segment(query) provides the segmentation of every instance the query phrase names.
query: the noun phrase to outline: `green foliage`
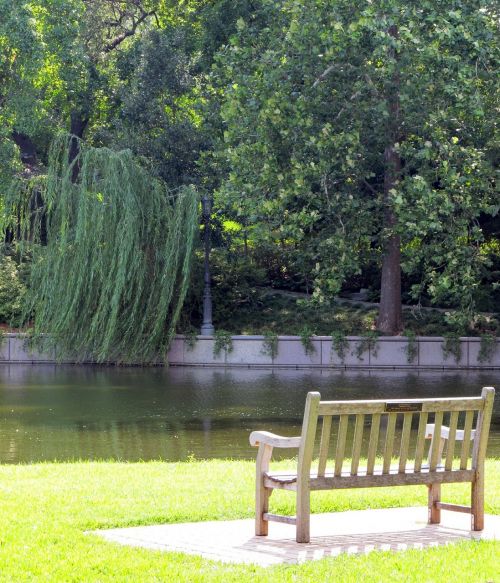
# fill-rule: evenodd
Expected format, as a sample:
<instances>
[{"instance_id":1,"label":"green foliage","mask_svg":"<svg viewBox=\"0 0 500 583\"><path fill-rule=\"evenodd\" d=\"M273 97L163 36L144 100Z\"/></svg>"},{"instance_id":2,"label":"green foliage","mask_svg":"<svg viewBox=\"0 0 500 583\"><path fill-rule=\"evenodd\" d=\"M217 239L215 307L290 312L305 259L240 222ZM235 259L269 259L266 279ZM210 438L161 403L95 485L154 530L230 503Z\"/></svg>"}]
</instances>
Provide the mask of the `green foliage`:
<instances>
[{"instance_id":1,"label":"green foliage","mask_svg":"<svg viewBox=\"0 0 500 583\"><path fill-rule=\"evenodd\" d=\"M340 330L336 330L331 334L332 340L332 351L335 351L342 363L344 362L349 347L349 343L344 333Z\"/></svg>"},{"instance_id":2,"label":"green foliage","mask_svg":"<svg viewBox=\"0 0 500 583\"><path fill-rule=\"evenodd\" d=\"M332 304L327 303L319 304L303 294L270 288L255 283L254 274L250 263L246 271L238 269L239 276L235 277L230 263L221 261L219 251L216 256L212 290L214 301L214 319L217 328L228 330L233 334L262 335L268 330L280 335L299 335L305 324L318 335L329 336L357 336L373 330L373 323L377 315L377 307L358 305L341 300ZM440 336L454 329L450 325L444 311L427 308L403 310L405 335L426 336ZM181 331L189 331L190 321L197 326L201 325L201 309L203 286L202 259L196 263L189 292L190 298L184 304ZM472 336L493 332L498 326L497 319L490 315L474 321L474 328L467 332ZM223 265L228 266L228 280L224 278Z\"/></svg>"},{"instance_id":3,"label":"green foliage","mask_svg":"<svg viewBox=\"0 0 500 583\"><path fill-rule=\"evenodd\" d=\"M262 352L273 360L278 356L278 336L274 331L265 330L263 336L264 336Z\"/></svg>"},{"instance_id":4,"label":"green foliage","mask_svg":"<svg viewBox=\"0 0 500 583\"><path fill-rule=\"evenodd\" d=\"M46 228L47 246L33 246L33 263L26 313L35 313L35 334L52 334L62 352L77 358L92 358L97 361L140 362L147 363L163 358L172 337L188 285L193 242L197 227L198 196L189 187L173 195L159 182L153 179L134 159L129 151L115 152L105 148L95 149L80 142L78 156L68 164L71 139L61 135L52 145L47 178L38 184L45 206L33 216L33 197L39 194L36 189L27 198L24 184L12 195L7 208L7 219L20 218L21 242L40 239L42 228Z\"/></svg>"},{"instance_id":5,"label":"green foliage","mask_svg":"<svg viewBox=\"0 0 500 583\"><path fill-rule=\"evenodd\" d=\"M1 195L7 190L13 178L15 172L19 170L18 152L14 143L11 139L9 128L4 125L0 127L0 210L2 206L2 199ZM0 112L0 122L2 122L2 117Z\"/></svg>"},{"instance_id":6,"label":"green foliage","mask_svg":"<svg viewBox=\"0 0 500 583\"><path fill-rule=\"evenodd\" d=\"M23 303L27 289L21 278L19 267L9 255L4 255L0 257L0 322L17 326L21 321Z\"/></svg>"},{"instance_id":7,"label":"green foliage","mask_svg":"<svg viewBox=\"0 0 500 583\"><path fill-rule=\"evenodd\" d=\"M400 235L405 297L421 304L460 309L444 327L469 327L477 308L498 313L499 293L498 201L495 173L498 144L495 122L498 90L498 17L494 4L457 1L410 3L399 0L355 4L340 0L240 0L199 0L177 3L154 0L51 0L24 2L0 1L0 206L13 174L28 179L44 171L53 134L77 121L91 144L129 149L147 165L150 173L173 187L195 184L214 195L214 322L218 327L269 328L279 333L299 332L283 300L276 320L268 303L254 288L261 285L314 294L327 305L334 295L354 282L377 293L384 244L391 236ZM346 309L353 321L335 320L321 310L321 318L304 309L305 322L320 334L339 328L354 333L368 328L370 314ZM385 193L387 166L383 156L394 124L400 132L392 145L404 163L393 189ZM199 324L202 273L196 264L182 329ZM411 327L417 333L439 334L443 329L442 317L426 315ZM25 134L36 148L36 164L33 168L14 141L14 132ZM400 106L397 121L390 114L390 104L397 96ZM218 226L231 221L240 229L231 233ZM391 211L397 220L388 225L385 211ZM397 27L398 37L388 34L389 27ZM256 310L266 321L255 323Z\"/></svg>"},{"instance_id":8,"label":"green foliage","mask_svg":"<svg viewBox=\"0 0 500 583\"><path fill-rule=\"evenodd\" d=\"M480 349L478 355L478 361L482 363L485 362L490 362L495 352L496 347L497 343L497 337L493 334L482 334L480 342Z\"/></svg>"},{"instance_id":9,"label":"green foliage","mask_svg":"<svg viewBox=\"0 0 500 583\"><path fill-rule=\"evenodd\" d=\"M212 290L214 306L215 306L214 321L216 328L222 324L238 317L241 310L259 310L259 300L257 287L264 282L264 272L247 260L238 258L216 250L211 253L211 269L213 285Z\"/></svg>"},{"instance_id":10,"label":"green foliage","mask_svg":"<svg viewBox=\"0 0 500 583\"><path fill-rule=\"evenodd\" d=\"M200 182L200 169L195 165L201 150L207 148L207 139L200 126L200 117L196 110L196 101L200 98L196 85L195 74L200 54L196 47L192 31L185 26L163 28L146 31L128 51L122 51L117 60L118 87L114 97L114 106L121 114L114 119L113 128L105 127L99 130L99 135L106 139L112 139L117 146L129 148L137 155L147 158L155 175L166 181L171 187Z\"/></svg>"},{"instance_id":11,"label":"green foliage","mask_svg":"<svg viewBox=\"0 0 500 583\"><path fill-rule=\"evenodd\" d=\"M184 332L184 343L189 351L195 350L194 349L198 340L197 335L198 337L198 331L194 328L192 328L187 331Z\"/></svg>"},{"instance_id":12,"label":"green foliage","mask_svg":"<svg viewBox=\"0 0 500 583\"><path fill-rule=\"evenodd\" d=\"M362 360L362 357L365 352L370 352L373 357L376 357L378 353L378 339L379 335L376 331L370 330L361 335L361 338L356 345L355 352L356 355L359 360Z\"/></svg>"},{"instance_id":13,"label":"green foliage","mask_svg":"<svg viewBox=\"0 0 500 583\"><path fill-rule=\"evenodd\" d=\"M220 329L215 331L214 338L214 346L213 351L214 357L217 357L224 351L225 354L233 352L233 346L232 337L231 333L225 330Z\"/></svg>"},{"instance_id":14,"label":"green foliage","mask_svg":"<svg viewBox=\"0 0 500 583\"><path fill-rule=\"evenodd\" d=\"M444 335L444 339L442 347L443 358L445 359L452 355L457 363L459 362L462 355L462 350L460 338L460 334L456 332L450 332L445 334Z\"/></svg>"},{"instance_id":15,"label":"green foliage","mask_svg":"<svg viewBox=\"0 0 500 583\"><path fill-rule=\"evenodd\" d=\"M219 149L221 163L229 167L215 200L250 223L267 225L270 237L294 243L315 282L316 295L320 298L337 294L347 277L361 273L371 261L380 263L386 239L400 236L404 272L415 275L413 298L427 296L468 313L474 312L476 292L490 263L479 251L485 238L481 222L498 212L494 160L497 147L490 120L495 119L498 58L498 22L495 11L478 9L478 4L448 0L438 3L405 3L397 0L355 4L339 0L319 1L289 0L278 3L271 0L263 2L257 14L241 20L230 44L221 50L214 71L214 90L222 94L221 109L224 130ZM389 145L402 161L402 166L389 193L385 191L388 165L383 156ZM391 103L399 103L397 120L391 113ZM394 141L388 145L388 135L394 134ZM387 223L389 211L395 220ZM396 28L396 37L387 32Z\"/></svg>"},{"instance_id":16,"label":"green foliage","mask_svg":"<svg viewBox=\"0 0 500 583\"><path fill-rule=\"evenodd\" d=\"M2 202L2 197L14 175L21 168L17 149L12 136L13 130L22 131L33 131L36 126L38 104L36 100L37 92L35 85L36 73L41 64L41 43L35 32L29 5L23 2L13 2L9 0L0 0L0 209Z\"/></svg>"},{"instance_id":17,"label":"green foliage","mask_svg":"<svg viewBox=\"0 0 500 583\"><path fill-rule=\"evenodd\" d=\"M312 341L312 336L314 336L314 332L310 329L308 325L305 325L299 332L300 339L305 351L306 355L312 356L316 350L314 345Z\"/></svg>"},{"instance_id":18,"label":"green foliage","mask_svg":"<svg viewBox=\"0 0 500 583\"><path fill-rule=\"evenodd\" d=\"M416 338L416 334L411 330L405 330L403 333L407 340L407 344L405 350L407 358L407 362L410 364L414 363L418 355L418 346Z\"/></svg>"}]
</instances>

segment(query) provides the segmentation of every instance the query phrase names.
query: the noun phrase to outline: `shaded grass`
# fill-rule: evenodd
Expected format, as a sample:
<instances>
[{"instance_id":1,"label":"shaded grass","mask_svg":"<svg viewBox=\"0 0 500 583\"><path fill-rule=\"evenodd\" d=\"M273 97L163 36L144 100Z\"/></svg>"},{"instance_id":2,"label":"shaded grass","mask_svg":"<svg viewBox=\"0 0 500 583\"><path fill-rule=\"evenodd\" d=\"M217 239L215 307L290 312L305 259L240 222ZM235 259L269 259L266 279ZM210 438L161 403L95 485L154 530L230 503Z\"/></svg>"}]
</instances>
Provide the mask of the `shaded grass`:
<instances>
[{"instance_id":1,"label":"shaded grass","mask_svg":"<svg viewBox=\"0 0 500 583\"><path fill-rule=\"evenodd\" d=\"M291 294L254 289L251 299L238 305L238 310L230 311L216 309L214 313L214 321L216 328L226 330L234 334L260 335L267 331L279 334L299 335L306 328L316 335L331 335L334 331L349 335L362 335L374 330L379 307L358 303L338 303L319 305L306 298L295 297ZM447 321L445 312L432 309L404 309L403 314L403 325L405 332L423 336L440 336L455 332ZM493 333L499 325L496 318L490 317L479 319L474 328L467 331L467 335L477 335L487 330Z\"/></svg>"},{"instance_id":2,"label":"shaded grass","mask_svg":"<svg viewBox=\"0 0 500 583\"><path fill-rule=\"evenodd\" d=\"M164 553L116 545L83 533L92 529L194 521L233 519L253 516L254 462L210 460L179 463L148 462L142 463L90 462L0 466L0 581L300 581L451 581L494 581L496 576L496 560L500 545L494 542L470 542L419 551L413 550L397 553L376 552L366 556L343 556L297 566L279 566L266 569L247 565L225 565L177 553ZM312 493L312 512L327 512L350 509L396 507L426 504L426 487L409 487ZM486 512L500 514L500 461L488 460L487 465ZM446 501L467 505L470 486L459 484L442 487ZM272 498L272 511L289 514L294 514L293 494L277 491ZM276 467L286 467L287 462L279 462Z\"/></svg>"}]
</instances>

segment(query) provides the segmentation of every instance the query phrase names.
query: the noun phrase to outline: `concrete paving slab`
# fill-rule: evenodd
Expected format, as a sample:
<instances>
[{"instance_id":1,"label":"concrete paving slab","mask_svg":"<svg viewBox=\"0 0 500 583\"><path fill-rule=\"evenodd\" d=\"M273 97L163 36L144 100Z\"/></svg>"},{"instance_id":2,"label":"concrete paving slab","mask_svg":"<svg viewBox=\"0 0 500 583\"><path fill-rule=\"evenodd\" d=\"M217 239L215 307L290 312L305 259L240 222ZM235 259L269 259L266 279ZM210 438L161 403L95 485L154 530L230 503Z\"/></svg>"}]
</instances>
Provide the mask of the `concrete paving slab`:
<instances>
[{"instance_id":1,"label":"concrete paving slab","mask_svg":"<svg viewBox=\"0 0 500 583\"><path fill-rule=\"evenodd\" d=\"M227 563L248 563L263 566L286 563L291 564L337 556L343 553L352 554L365 554L376 550L391 551L423 548L476 539L500 539L500 516L485 515L485 531L475 532L470 530L470 515L442 511L442 521L440 525L427 525L427 508L412 508L367 510L311 515L311 542L307 544L295 543L295 527L279 523L270 523L268 537L254 536L254 523L253 519L158 525L104 530L91 532L113 542L157 550L181 552Z\"/></svg>"}]
</instances>

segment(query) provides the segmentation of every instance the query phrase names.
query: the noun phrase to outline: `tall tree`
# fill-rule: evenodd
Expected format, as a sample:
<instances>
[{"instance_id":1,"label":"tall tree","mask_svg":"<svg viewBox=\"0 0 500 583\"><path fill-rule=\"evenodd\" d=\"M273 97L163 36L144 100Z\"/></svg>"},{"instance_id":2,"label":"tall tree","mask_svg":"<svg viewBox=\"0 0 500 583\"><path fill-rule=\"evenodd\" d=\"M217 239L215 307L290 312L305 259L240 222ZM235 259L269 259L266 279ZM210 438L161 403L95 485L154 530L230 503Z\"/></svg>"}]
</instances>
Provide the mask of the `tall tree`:
<instances>
[{"instance_id":1,"label":"tall tree","mask_svg":"<svg viewBox=\"0 0 500 583\"><path fill-rule=\"evenodd\" d=\"M34 164L32 145L26 135L34 129L36 117L33 112L37 107L37 93L34 81L41 59L41 46L32 22L32 16L28 8L23 4L9 2L8 0L0 0L0 196L11 180L14 172L20 170L19 149L23 161Z\"/></svg>"},{"instance_id":2,"label":"tall tree","mask_svg":"<svg viewBox=\"0 0 500 583\"><path fill-rule=\"evenodd\" d=\"M76 159L70 158L75 136L58 136L51 147L47 176L40 184L43 212L33 214L33 203L23 186L6 200L6 212L0 218L0 230L13 226L22 247L28 242L34 257L25 317L34 319L34 334L37 341L55 343L59 354L66 354L78 360L90 358L100 362L111 361L150 363L163 359L173 336L189 281L193 242L198 228L198 196L188 187L172 194L162 181L152 177L128 150L116 152L107 148L92 148L80 142ZM38 246L44 230L47 244ZM73 173L75 164L79 167L78 176Z\"/></svg>"},{"instance_id":3,"label":"tall tree","mask_svg":"<svg viewBox=\"0 0 500 583\"><path fill-rule=\"evenodd\" d=\"M41 35L46 46L46 69L52 74L46 75L48 92L46 96L47 106L65 113L70 133L82 138L91 118L98 118L106 108L106 95L111 89L108 77L114 73L108 69L114 53L123 47L155 14L153 3L146 0L67 0L36 3L33 9ZM74 141L72 156L76 155L77 142Z\"/></svg>"},{"instance_id":4,"label":"tall tree","mask_svg":"<svg viewBox=\"0 0 500 583\"><path fill-rule=\"evenodd\" d=\"M421 282L412 289L416 300L424 292L470 312L474 307L474 294L485 259L480 250L484 238L477 217L498 212L491 152L495 144L492 130L498 62L498 23L493 2L448 0L443 2L387 0L354 4L345 0L284 2L265 2L258 20L239 20L238 33L219 56L216 84L223 95L221 113L225 126L221 157L231 170L218 196L223 203L233 206L241 215L270 222L280 229L284 238L293 238L315 267L316 295L336 293L348 275L360 272L368 258L377 256L382 269L381 304L378 328L382 333L401 333L401 267L408 273L421 273Z\"/></svg>"}]
</instances>

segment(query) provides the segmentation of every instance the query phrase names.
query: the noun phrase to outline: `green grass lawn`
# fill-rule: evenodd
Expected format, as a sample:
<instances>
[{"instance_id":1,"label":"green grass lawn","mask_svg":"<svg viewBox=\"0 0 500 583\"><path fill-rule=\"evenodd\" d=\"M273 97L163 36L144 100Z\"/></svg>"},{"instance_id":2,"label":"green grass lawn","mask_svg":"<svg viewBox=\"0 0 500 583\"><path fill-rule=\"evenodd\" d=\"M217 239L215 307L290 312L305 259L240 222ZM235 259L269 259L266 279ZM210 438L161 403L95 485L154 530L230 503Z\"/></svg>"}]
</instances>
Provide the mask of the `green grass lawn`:
<instances>
[{"instance_id":1,"label":"green grass lawn","mask_svg":"<svg viewBox=\"0 0 500 583\"><path fill-rule=\"evenodd\" d=\"M83 533L92 529L193 521L233 519L253 516L254 466L253 462L212 460L181 463L148 462L142 463L90 462L0 466L0 581L19 582L25 581L84 582L111 581L143 582L152 581L271 581L275 582L302 581L419 581L456 581L465 582L498 581L498 559L500 542L469 542L421 551L413 550L398 553L375 552L365 556L342 556L296 566L279 566L266 569L247 565L226 565L187 555L160 552L120 546ZM312 493L312 512L419 505L426 505L426 487L411 487ZM486 512L500 514L500 460L489 460L487 464ZM467 505L470 485L443 485L443 500ZM276 492L272 498L272 511L294 514L293 496L286 492Z\"/></svg>"}]
</instances>

